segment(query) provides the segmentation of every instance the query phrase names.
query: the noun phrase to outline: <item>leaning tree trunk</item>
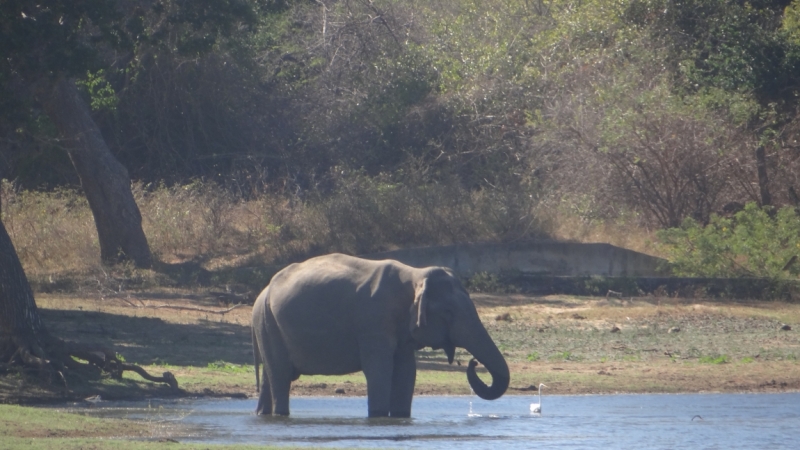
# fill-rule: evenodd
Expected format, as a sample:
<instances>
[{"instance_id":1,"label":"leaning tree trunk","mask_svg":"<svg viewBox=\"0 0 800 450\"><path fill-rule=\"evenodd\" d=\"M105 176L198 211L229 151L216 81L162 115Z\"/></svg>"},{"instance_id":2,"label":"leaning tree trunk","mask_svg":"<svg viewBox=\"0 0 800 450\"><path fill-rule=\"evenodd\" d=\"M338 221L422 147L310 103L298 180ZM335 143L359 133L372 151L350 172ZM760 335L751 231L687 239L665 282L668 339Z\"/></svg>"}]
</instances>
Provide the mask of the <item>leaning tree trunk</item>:
<instances>
[{"instance_id":1,"label":"leaning tree trunk","mask_svg":"<svg viewBox=\"0 0 800 450\"><path fill-rule=\"evenodd\" d=\"M130 178L126 169L111 153L90 113L88 106L81 98L73 80L60 78L52 85L52 89L39 95L47 114L55 124L66 145L68 153L77 172L95 220L103 261L109 263L131 260L139 267L151 267L152 255L141 225L141 215L130 188Z\"/></svg>"},{"instance_id":2,"label":"leaning tree trunk","mask_svg":"<svg viewBox=\"0 0 800 450\"><path fill-rule=\"evenodd\" d=\"M9 236L2 222L0 222L0 356L6 361L17 356L29 363L43 363L43 347L50 338L40 318L34 299L33 293Z\"/></svg>"}]
</instances>

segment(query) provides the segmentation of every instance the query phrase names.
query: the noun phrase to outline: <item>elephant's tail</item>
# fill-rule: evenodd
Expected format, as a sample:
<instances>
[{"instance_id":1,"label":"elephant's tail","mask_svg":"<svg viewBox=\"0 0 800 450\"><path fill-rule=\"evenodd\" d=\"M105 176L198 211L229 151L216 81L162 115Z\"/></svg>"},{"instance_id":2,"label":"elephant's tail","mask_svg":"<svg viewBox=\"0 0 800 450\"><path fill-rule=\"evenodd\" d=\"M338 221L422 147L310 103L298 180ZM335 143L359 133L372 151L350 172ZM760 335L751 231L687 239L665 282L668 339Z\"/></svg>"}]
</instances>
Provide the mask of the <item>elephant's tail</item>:
<instances>
[{"instance_id":1,"label":"elephant's tail","mask_svg":"<svg viewBox=\"0 0 800 450\"><path fill-rule=\"evenodd\" d=\"M264 304L266 293L269 289L269 285L256 300L253 306L253 316L251 326L251 337L253 350L254 368L256 383L256 388L257 392L260 392L260 366L263 362L257 333L259 329L263 329L261 325Z\"/></svg>"}]
</instances>

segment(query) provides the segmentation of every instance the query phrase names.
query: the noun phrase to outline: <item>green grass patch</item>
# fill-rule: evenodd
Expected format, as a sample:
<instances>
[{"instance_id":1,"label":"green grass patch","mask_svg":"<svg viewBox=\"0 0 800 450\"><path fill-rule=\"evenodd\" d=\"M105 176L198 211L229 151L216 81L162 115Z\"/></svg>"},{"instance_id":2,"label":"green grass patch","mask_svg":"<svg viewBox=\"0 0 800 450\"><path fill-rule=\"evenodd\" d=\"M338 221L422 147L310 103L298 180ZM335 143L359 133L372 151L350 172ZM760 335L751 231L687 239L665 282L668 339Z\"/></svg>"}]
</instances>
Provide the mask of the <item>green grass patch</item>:
<instances>
[{"instance_id":1,"label":"green grass patch","mask_svg":"<svg viewBox=\"0 0 800 450\"><path fill-rule=\"evenodd\" d=\"M340 383L356 383L365 382L363 373L359 372L355 372L357 373L342 375L301 375L300 380L308 382L317 382Z\"/></svg>"},{"instance_id":2,"label":"green grass patch","mask_svg":"<svg viewBox=\"0 0 800 450\"><path fill-rule=\"evenodd\" d=\"M72 438L30 438L8 437L3 436L2 440L3 450L51 450L55 448L62 450L102 450L106 449L115 450L161 450L165 448L184 450L252 450L256 449L277 450L310 450L323 447L295 447L251 445L219 445L175 442L165 439L150 441L138 441L118 439Z\"/></svg>"},{"instance_id":3,"label":"green grass patch","mask_svg":"<svg viewBox=\"0 0 800 450\"><path fill-rule=\"evenodd\" d=\"M107 449L140 450L163 449L167 446L178 449L217 449L224 450L265 448L283 450L298 447L289 447L241 445L178 444L182 430L179 426L169 429L164 429L164 424L158 421L114 419L103 419L66 412L51 408L27 407L12 405L0 405L0 446L5 450L25 449L30 450L70 450Z\"/></svg>"},{"instance_id":4,"label":"green grass patch","mask_svg":"<svg viewBox=\"0 0 800 450\"><path fill-rule=\"evenodd\" d=\"M730 362L730 357L727 355L720 355L718 356L702 356L698 358L698 362L705 364L725 364Z\"/></svg>"},{"instance_id":5,"label":"green grass patch","mask_svg":"<svg viewBox=\"0 0 800 450\"><path fill-rule=\"evenodd\" d=\"M213 362L208 363L207 368L213 370L217 371L221 371L229 373L241 373L254 374L253 366L234 364L222 360L218 360Z\"/></svg>"},{"instance_id":6,"label":"green grass patch","mask_svg":"<svg viewBox=\"0 0 800 450\"><path fill-rule=\"evenodd\" d=\"M0 405L0 436L14 436L35 438L39 437L81 435L89 435L109 437L114 436L146 436L148 431L146 424L119 420L105 420L62 412L48 408L36 408L13 405Z\"/></svg>"}]
</instances>

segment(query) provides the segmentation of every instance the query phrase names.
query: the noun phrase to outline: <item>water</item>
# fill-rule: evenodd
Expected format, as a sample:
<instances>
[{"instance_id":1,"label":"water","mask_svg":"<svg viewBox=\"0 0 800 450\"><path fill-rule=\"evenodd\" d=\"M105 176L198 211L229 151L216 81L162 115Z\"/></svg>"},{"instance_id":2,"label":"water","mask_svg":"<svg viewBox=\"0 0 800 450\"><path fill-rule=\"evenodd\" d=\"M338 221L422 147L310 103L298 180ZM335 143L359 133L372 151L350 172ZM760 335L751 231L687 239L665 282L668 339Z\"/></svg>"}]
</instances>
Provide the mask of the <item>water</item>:
<instances>
[{"instance_id":1,"label":"water","mask_svg":"<svg viewBox=\"0 0 800 450\"><path fill-rule=\"evenodd\" d=\"M797 448L796 432L800 424L800 393L781 394L739 394L542 396L542 415L529 413L529 404L538 401L537 396L506 396L491 402L472 397L428 396L415 397L411 419L366 419L366 399L333 397L291 398L292 415L287 418L262 417L254 415L256 400L180 400L146 403L104 402L85 410L89 414L148 420L177 420L196 431L174 438L185 442L261 444L327 447L414 448L437 449L485 449L490 446L497 448L524 449L543 446L562 449L584 448L650 448L654 449L699 448L712 449L749 448Z\"/></svg>"}]
</instances>

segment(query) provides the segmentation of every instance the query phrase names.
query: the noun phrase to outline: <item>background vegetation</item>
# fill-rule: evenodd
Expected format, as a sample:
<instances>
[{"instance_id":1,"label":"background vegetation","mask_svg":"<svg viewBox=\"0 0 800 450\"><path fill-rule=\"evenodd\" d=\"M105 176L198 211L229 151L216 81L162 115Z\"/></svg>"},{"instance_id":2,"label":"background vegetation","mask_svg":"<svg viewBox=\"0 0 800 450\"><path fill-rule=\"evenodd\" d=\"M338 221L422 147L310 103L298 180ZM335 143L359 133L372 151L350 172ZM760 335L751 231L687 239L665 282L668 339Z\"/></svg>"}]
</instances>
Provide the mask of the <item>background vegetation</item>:
<instances>
[{"instance_id":1,"label":"background vegetation","mask_svg":"<svg viewBox=\"0 0 800 450\"><path fill-rule=\"evenodd\" d=\"M685 274L795 276L796 239L778 239L769 227L797 230L798 153L800 66L800 2L785 0L480 0L450 1L384 0L204 1L189 7L179 0L126 2L116 15L97 16L129 34L105 30L103 36L135 36L110 50L78 82L111 151L130 171L146 234L156 258L168 263L197 262L206 266L282 263L325 251L363 253L399 247L473 241L506 241L542 237L604 241L671 257ZM2 217L29 276L98 269L99 259L92 217L54 127L38 105L13 96L16 72L1 68L0 77L0 166ZM717 262L706 261L690 236L705 236L705 245L727 246ZM659 229L674 229L661 235L665 248L649 243ZM750 224L766 232L744 231Z\"/></svg>"}]
</instances>

